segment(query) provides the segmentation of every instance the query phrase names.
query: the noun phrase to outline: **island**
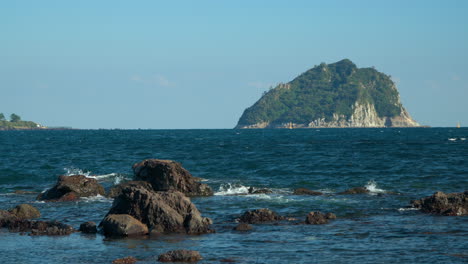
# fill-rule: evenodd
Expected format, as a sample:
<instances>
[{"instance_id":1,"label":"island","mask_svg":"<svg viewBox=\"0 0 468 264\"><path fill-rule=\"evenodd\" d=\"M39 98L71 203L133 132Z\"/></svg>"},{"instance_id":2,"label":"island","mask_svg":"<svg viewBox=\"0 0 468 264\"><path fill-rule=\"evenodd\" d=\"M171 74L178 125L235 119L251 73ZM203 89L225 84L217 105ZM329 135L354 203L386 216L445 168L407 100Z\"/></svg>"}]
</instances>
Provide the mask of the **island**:
<instances>
[{"instance_id":1,"label":"island","mask_svg":"<svg viewBox=\"0 0 468 264\"><path fill-rule=\"evenodd\" d=\"M372 68L359 68L348 58L328 65L323 63L303 73L288 83L282 83L265 92L255 104L244 111L235 128L241 129L258 128L331 128L364 127L420 127L420 124L413 120L401 103L399 93L391 77Z\"/></svg>"},{"instance_id":2,"label":"island","mask_svg":"<svg viewBox=\"0 0 468 264\"><path fill-rule=\"evenodd\" d=\"M32 121L23 121L19 115L15 114L14 113L10 115L10 120L6 120L4 113L0 113L0 130L33 130L44 129L48 129L48 127L42 126L42 125Z\"/></svg>"}]
</instances>

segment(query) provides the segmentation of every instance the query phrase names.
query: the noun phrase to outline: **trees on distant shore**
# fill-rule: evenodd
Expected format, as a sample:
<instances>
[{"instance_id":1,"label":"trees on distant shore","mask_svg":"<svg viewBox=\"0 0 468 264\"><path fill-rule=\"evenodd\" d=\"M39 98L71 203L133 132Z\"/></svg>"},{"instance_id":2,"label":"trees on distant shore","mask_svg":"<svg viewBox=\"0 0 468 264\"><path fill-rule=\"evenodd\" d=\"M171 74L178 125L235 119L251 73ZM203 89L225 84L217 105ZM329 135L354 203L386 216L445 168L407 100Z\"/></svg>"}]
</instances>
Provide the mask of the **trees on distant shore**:
<instances>
[{"instance_id":1,"label":"trees on distant shore","mask_svg":"<svg viewBox=\"0 0 468 264\"><path fill-rule=\"evenodd\" d=\"M10 116L10 121L12 122L16 122L21 121L21 117L18 115L14 113L13 112Z\"/></svg>"},{"instance_id":2,"label":"trees on distant shore","mask_svg":"<svg viewBox=\"0 0 468 264\"><path fill-rule=\"evenodd\" d=\"M0 113L0 121L5 121L5 117L3 113Z\"/></svg>"}]
</instances>

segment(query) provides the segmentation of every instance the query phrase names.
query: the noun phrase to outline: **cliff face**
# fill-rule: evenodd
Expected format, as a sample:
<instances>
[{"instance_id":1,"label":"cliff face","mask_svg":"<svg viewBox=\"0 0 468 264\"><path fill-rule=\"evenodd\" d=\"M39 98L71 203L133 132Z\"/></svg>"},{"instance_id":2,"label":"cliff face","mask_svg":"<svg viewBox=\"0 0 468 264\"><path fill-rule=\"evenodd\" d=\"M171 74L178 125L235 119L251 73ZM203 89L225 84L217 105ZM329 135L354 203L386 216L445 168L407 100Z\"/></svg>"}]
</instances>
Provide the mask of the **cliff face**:
<instances>
[{"instance_id":1,"label":"cliff face","mask_svg":"<svg viewBox=\"0 0 468 264\"><path fill-rule=\"evenodd\" d=\"M416 127L421 126L413 120L401 103L397 89L389 76L370 68L358 69L350 60L344 60L333 64L322 64L304 73L289 83L280 85L266 93L251 107L245 110L236 128L335 128L358 127Z\"/></svg>"}]
</instances>

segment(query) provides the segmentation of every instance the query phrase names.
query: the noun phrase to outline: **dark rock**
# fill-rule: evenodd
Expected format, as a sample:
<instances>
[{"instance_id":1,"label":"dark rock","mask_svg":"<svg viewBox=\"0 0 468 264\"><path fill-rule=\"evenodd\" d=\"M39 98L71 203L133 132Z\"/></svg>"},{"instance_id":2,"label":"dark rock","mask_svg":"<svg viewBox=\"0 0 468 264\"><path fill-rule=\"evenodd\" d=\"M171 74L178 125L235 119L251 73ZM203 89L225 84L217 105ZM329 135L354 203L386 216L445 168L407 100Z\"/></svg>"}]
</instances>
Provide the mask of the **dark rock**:
<instances>
[{"instance_id":1,"label":"dark rock","mask_svg":"<svg viewBox=\"0 0 468 264\"><path fill-rule=\"evenodd\" d=\"M159 254L158 261L163 262L196 262L202 260L202 258L199 252L198 251L186 250L173 250L175 251L170 251L160 255Z\"/></svg>"},{"instance_id":2,"label":"dark rock","mask_svg":"<svg viewBox=\"0 0 468 264\"><path fill-rule=\"evenodd\" d=\"M114 260L112 263L113 264L133 264L137 262L137 259L135 257L129 256L127 257L126 257Z\"/></svg>"},{"instance_id":3,"label":"dark rock","mask_svg":"<svg viewBox=\"0 0 468 264\"><path fill-rule=\"evenodd\" d=\"M10 213L14 214L16 216L20 219L30 219L39 218L41 215L39 210L33 206L32 206L28 204L21 204L17 206L14 209L10 210Z\"/></svg>"},{"instance_id":4,"label":"dark rock","mask_svg":"<svg viewBox=\"0 0 468 264\"><path fill-rule=\"evenodd\" d=\"M254 210L245 212L240 218L239 221L243 223L255 224L257 223L270 222L284 220L285 218L272 211L268 209L256 209Z\"/></svg>"},{"instance_id":5,"label":"dark rock","mask_svg":"<svg viewBox=\"0 0 468 264\"><path fill-rule=\"evenodd\" d=\"M294 190L293 194L296 195L323 195L323 193L322 192L314 191L309 189L303 188L298 188Z\"/></svg>"},{"instance_id":6,"label":"dark rock","mask_svg":"<svg viewBox=\"0 0 468 264\"><path fill-rule=\"evenodd\" d=\"M69 235L75 231L72 226L61 223L57 221L42 221L20 220L12 222L7 226L10 232L30 232L30 235L47 235L51 236L64 235Z\"/></svg>"},{"instance_id":7,"label":"dark rock","mask_svg":"<svg viewBox=\"0 0 468 264\"><path fill-rule=\"evenodd\" d=\"M272 190L265 188L258 189L253 187L250 187L248 190L249 194L271 194L272 192Z\"/></svg>"},{"instance_id":8,"label":"dark rock","mask_svg":"<svg viewBox=\"0 0 468 264\"><path fill-rule=\"evenodd\" d=\"M150 183L155 191L178 191L188 196L209 196L213 195L212 189L207 185L199 182L199 180L195 178L177 162L169 160L148 159L141 162L134 164L132 168L134 172L136 180L142 180Z\"/></svg>"},{"instance_id":9,"label":"dark rock","mask_svg":"<svg viewBox=\"0 0 468 264\"><path fill-rule=\"evenodd\" d=\"M41 194L37 198L38 200L55 201L73 201L78 199L81 197L86 197L100 195L105 195L105 191L103 187L98 183L96 179L90 178L83 175L75 175L71 176L59 176L57 183L54 187Z\"/></svg>"},{"instance_id":10,"label":"dark rock","mask_svg":"<svg viewBox=\"0 0 468 264\"><path fill-rule=\"evenodd\" d=\"M318 211L315 212L311 212L306 216L305 223L308 224L313 225L326 224L330 222L327 220L336 219L336 215L332 213L330 213L324 214Z\"/></svg>"},{"instance_id":11,"label":"dark rock","mask_svg":"<svg viewBox=\"0 0 468 264\"><path fill-rule=\"evenodd\" d=\"M126 214L110 214L103 220L101 224L103 229L103 232L106 237L111 237L132 236L139 236L148 234L148 227L144 224L130 215Z\"/></svg>"},{"instance_id":12,"label":"dark rock","mask_svg":"<svg viewBox=\"0 0 468 264\"><path fill-rule=\"evenodd\" d=\"M9 226L12 222L19 220L17 216L5 210L0 210L0 228Z\"/></svg>"},{"instance_id":13,"label":"dark rock","mask_svg":"<svg viewBox=\"0 0 468 264\"><path fill-rule=\"evenodd\" d=\"M139 186L130 186L122 189L122 194L115 198L113 205L108 214L127 214L132 216L148 226L153 234L158 233L180 233L195 234L212 233L213 231L209 227L212 222L209 218L202 217L195 205L190 200L190 199L180 192L175 191L171 192L155 192Z\"/></svg>"},{"instance_id":14,"label":"dark rock","mask_svg":"<svg viewBox=\"0 0 468 264\"><path fill-rule=\"evenodd\" d=\"M19 190L15 190L14 192L15 194L24 195L37 195L38 193L39 192L31 191Z\"/></svg>"},{"instance_id":15,"label":"dark rock","mask_svg":"<svg viewBox=\"0 0 468 264\"><path fill-rule=\"evenodd\" d=\"M79 228L79 232L80 231L83 233L89 234L93 234L97 233L98 230L97 229L96 223L91 221L87 221L89 222L82 223Z\"/></svg>"},{"instance_id":16,"label":"dark rock","mask_svg":"<svg viewBox=\"0 0 468 264\"><path fill-rule=\"evenodd\" d=\"M253 229L252 225L245 223L240 223L232 230L239 231L249 231Z\"/></svg>"},{"instance_id":17,"label":"dark rock","mask_svg":"<svg viewBox=\"0 0 468 264\"><path fill-rule=\"evenodd\" d=\"M149 190L152 190L152 186L149 182L141 181L130 181L126 182L116 185L110 189L108 193L107 192L107 197L112 198L114 198L122 194L122 190L127 187L142 187Z\"/></svg>"},{"instance_id":18,"label":"dark rock","mask_svg":"<svg viewBox=\"0 0 468 264\"><path fill-rule=\"evenodd\" d=\"M344 195L355 194L366 194L370 192L367 188L363 187L355 187L350 189L349 189L343 192L338 193Z\"/></svg>"},{"instance_id":19,"label":"dark rock","mask_svg":"<svg viewBox=\"0 0 468 264\"><path fill-rule=\"evenodd\" d=\"M450 216L464 216L468 215L468 191L458 193L452 193L446 194L442 192L436 192L434 195L417 200L411 202L413 207L419 209L423 212L432 214Z\"/></svg>"}]
</instances>

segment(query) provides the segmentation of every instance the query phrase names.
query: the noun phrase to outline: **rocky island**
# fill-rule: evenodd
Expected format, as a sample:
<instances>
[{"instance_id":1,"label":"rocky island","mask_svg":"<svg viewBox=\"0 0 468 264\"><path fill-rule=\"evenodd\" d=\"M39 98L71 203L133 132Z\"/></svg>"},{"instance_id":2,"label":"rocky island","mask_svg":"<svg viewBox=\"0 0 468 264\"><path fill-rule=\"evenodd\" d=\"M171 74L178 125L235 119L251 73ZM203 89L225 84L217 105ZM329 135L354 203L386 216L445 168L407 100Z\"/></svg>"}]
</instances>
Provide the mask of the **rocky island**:
<instances>
[{"instance_id":1,"label":"rocky island","mask_svg":"<svg viewBox=\"0 0 468 264\"><path fill-rule=\"evenodd\" d=\"M246 109L240 118L235 128L241 129L256 128L329 128L364 127L416 127L420 126L409 114L401 103L397 88L391 77L372 68L358 68L351 60L346 59L330 64L323 63L303 73L288 83L280 84L266 92L254 105Z\"/></svg>"},{"instance_id":2,"label":"rocky island","mask_svg":"<svg viewBox=\"0 0 468 264\"><path fill-rule=\"evenodd\" d=\"M0 130L32 130L43 129L47 129L47 127L43 126L42 125L35 122L29 121L23 121L19 115L15 114L14 113L10 115L10 121L6 120L4 113L0 113Z\"/></svg>"}]
</instances>

